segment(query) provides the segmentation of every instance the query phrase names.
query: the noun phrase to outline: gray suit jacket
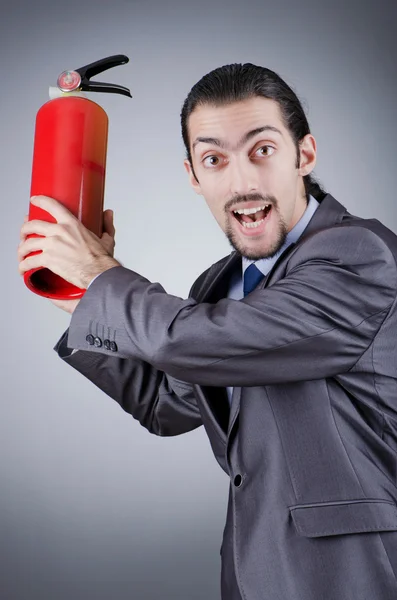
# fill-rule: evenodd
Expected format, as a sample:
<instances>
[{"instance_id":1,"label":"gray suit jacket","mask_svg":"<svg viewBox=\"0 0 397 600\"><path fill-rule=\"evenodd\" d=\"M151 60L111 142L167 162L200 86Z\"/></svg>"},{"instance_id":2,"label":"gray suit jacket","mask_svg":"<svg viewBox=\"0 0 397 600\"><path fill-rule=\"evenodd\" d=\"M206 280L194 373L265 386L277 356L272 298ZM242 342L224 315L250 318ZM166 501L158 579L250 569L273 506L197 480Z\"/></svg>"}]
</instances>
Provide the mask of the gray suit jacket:
<instances>
[{"instance_id":1,"label":"gray suit jacket","mask_svg":"<svg viewBox=\"0 0 397 600\"><path fill-rule=\"evenodd\" d=\"M156 435L177 435L204 425L217 461L230 478L229 502L222 546L221 590L223 600L397 600L397 386L396 235L376 219L362 219L349 213L332 195L326 194L300 239L283 253L264 280L244 300L225 299L229 277L235 268L241 268L241 258L234 252L210 267L194 284L187 300L167 294L161 286L124 267L114 267L95 279L72 315L69 327L54 348L64 360L111 397L145 427ZM117 350L88 344L86 336L90 333L116 342ZM231 413L224 386L234 386ZM69 357L67 347L81 349Z\"/></svg>"}]
</instances>

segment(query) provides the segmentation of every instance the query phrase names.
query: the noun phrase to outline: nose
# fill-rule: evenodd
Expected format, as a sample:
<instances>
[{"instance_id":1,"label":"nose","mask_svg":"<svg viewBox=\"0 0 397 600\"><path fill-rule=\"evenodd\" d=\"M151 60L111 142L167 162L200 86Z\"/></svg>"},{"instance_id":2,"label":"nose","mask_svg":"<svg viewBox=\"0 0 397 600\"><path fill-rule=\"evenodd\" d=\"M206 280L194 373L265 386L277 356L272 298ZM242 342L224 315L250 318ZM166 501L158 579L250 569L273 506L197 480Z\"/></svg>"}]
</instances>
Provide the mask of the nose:
<instances>
[{"instance_id":1,"label":"nose","mask_svg":"<svg viewBox=\"0 0 397 600\"><path fill-rule=\"evenodd\" d=\"M236 196L245 195L253 192L257 192L259 188L259 175L257 167L247 158L240 158L236 157L232 162L229 169L230 177L230 192L232 197Z\"/></svg>"}]
</instances>

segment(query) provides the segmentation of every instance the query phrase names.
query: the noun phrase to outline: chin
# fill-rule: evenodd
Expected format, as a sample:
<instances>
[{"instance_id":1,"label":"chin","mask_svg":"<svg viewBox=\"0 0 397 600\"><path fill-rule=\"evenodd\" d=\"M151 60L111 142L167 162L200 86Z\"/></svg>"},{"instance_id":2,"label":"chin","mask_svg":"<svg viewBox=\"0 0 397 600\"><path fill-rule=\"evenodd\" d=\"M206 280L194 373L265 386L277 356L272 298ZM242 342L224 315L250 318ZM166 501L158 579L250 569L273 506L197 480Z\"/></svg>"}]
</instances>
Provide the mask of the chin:
<instances>
[{"instance_id":1,"label":"chin","mask_svg":"<svg viewBox=\"0 0 397 600\"><path fill-rule=\"evenodd\" d=\"M251 260L257 260L265 258L271 258L278 253L285 242L287 232L283 229L279 231L276 239L269 243L269 241L264 239L260 240L252 240L251 243L248 243L240 237L235 235L235 232L229 230L225 232L229 242L233 249L237 251L241 256Z\"/></svg>"},{"instance_id":2,"label":"chin","mask_svg":"<svg viewBox=\"0 0 397 600\"><path fill-rule=\"evenodd\" d=\"M242 246L234 248L244 257L250 260L254 260L254 261L266 258L272 258L279 250L281 246L274 247L268 248L250 248L240 245Z\"/></svg>"}]
</instances>

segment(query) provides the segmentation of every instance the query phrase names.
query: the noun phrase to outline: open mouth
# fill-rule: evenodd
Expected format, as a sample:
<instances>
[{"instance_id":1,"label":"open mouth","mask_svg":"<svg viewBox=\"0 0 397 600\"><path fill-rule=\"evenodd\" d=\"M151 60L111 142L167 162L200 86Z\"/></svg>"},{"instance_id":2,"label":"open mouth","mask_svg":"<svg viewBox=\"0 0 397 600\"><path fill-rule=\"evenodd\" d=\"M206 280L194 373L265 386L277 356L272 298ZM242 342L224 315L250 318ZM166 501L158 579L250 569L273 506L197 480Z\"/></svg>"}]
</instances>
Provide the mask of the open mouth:
<instances>
[{"instance_id":1,"label":"open mouth","mask_svg":"<svg viewBox=\"0 0 397 600\"><path fill-rule=\"evenodd\" d=\"M270 213L272 208L272 204L268 204L260 207L245 209L237 209L232 212L237 221L241 224L243 228L250 229L255 229L262 225Z\"/></svg>"}]
</instances>

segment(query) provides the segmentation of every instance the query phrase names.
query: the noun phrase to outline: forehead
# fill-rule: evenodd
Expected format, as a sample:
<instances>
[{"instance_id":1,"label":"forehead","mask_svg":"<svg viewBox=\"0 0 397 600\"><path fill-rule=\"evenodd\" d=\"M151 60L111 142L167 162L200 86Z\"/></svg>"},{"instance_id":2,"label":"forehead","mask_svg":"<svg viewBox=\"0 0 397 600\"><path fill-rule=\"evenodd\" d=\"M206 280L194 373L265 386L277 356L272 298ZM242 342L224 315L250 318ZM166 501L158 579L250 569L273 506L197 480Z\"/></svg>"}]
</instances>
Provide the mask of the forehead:
<instances>
[{"instance_id":1,"label":"forehead","mask_svg":"<svg viewBox=\"0 0 397 600\"><path fill-rule=\"evenodd\" d=\"M260 97L256 97L241 101L226 105L216 106L211 104L207 104L196 107L189 117L188 122L190 146L197 137L215 137L230 141L231 144L247 131L267 125L274 126L281 130L284 136L286 131L282 121L280 109L278 103L271 99Z\"/></svg>"}]
</instances>

